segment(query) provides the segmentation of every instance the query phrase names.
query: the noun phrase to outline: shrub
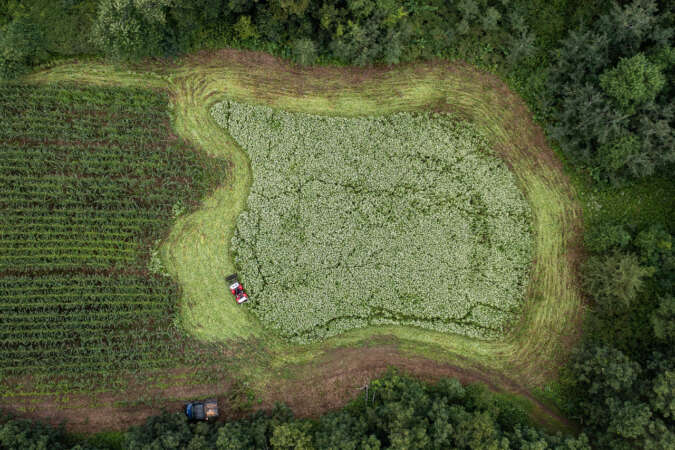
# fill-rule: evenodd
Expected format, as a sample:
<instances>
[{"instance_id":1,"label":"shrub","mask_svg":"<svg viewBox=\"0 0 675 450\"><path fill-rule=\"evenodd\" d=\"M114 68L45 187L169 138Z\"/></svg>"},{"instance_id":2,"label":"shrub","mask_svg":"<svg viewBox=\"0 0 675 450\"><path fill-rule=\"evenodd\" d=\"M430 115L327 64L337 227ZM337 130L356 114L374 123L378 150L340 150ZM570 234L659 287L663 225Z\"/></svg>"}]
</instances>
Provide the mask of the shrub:
<instances>
[{"instance_id":1,"label":"shrub","mask_svg":"<svg viewBox=\"0 0 675 450\"><path fill-rule=\"evenodd\" d=\"M303 66L307 66L313 64L316 60L317 56L317 52L316 45L311 39L304 38L295 40L292 47L294 61Z\"/></svg>"},{"instance_id":2,"label":"shrub","mask_svg":"<svg viewBox=\"0 0 675 450\"><path fill-rule=\"evenodd\" d=\"M240 40L245 41L259 37L259 34L255 26L252 22L250 16L241 15L234 26L234 30L236 34Z\"/></svg>"},{"instance_id":3,"label":"shrub","mask_svg":"<svg viewBox=\"0 0 675 450\"><path fill-rule=\"evenodd\" d=\"M49 449L58 450L72 447L66 444L67 438L63 428L55 428L39 422L32 422L29 420L14 418L0 413L0 448L7 449Z\"/></svg>"},{"instance_id":4,"label":"shrub","mask_svg":"<svg viewBox=\"0 0 675 450\"><path fill-rule=\"evenodd\" d=\"M630 165L629 171L639 176L640 166L632 166L631 162L640 157L641 145L639 138L633 133L625 132L608 142L602 145L598 149L598 160L601 166L612 174L618 173Z\"/></svg>"},{"instance_id":5,"label":"shrub","mask_svg":"<svg viewBox=\"0 0 675 450\"><path fill-rule=\"evenodd\" d=\"M644 54L640 53L628 58L621 58L616 67L605 71L599 78L601 88L621 106L625 111L634 112L637 106L654 100L665 84L665 78L657 66L648 61Z\"/></svg>"},{"instance_id":6,"label":"shrub","mask_svg":"<svg viewBox=\"0 0 675 450\"><path fill-rule=\"evenodd\" d=\"M166 11L172 0L101 0L97 18L92 30L92 39L98 48L109 57L122 60L130 60L154 56L159 56L165 53L163 43L166 33Z\"/></svg>"},{"instance_id":7,"label":"shrub","mask_svg":"<svg viewBox=\"0 0 675 450\"><path fill-rule=\"evenodd\" d=\"M622 311L629 307L641 289L645 278L651 276L654 272L654 268L641 266L636 254L616 252L610 255L591 257L585 265L584 270L584 282L586 290L596 301L597 305L607 312L617 312Z\"/></svg>"},{"instance_id":8,"label":"shrub","mask_svg":"<svg viewBox=\"0 0 675 450\"><path fill-rule=\"evenodd\" d=\"M249 154L254 176L246 211L239 216L232 245L236 263L252 296L251 309L267 324L289 338L302 342L333 335L349 329L380 324L404 324L490 339L498 338L518 313L523 298L531 255L530 210L507 167L490 152L483 137L473 128L446 115L400 113L384 117L352 118L324 117L275 111L269 108L227 102L216 105L211 113Z\"/></svg>"},{"instance_id":9,"label":"shrub","mask_svg":"<svg viewBox=\"0 0 675 450\"><path fill-rule=\"evenodd\" d=\"M673 249L672 244L672 235L658 225L654 225L647 229L640 232L637 236L634 243L640 252L641 259L645 264L654 265L661 265L661 263L666 256L671 254Z\"/></svg>"},{"instance_id":10,"label":"shrub","mask_svg":"<svg viewBox=\"0 0 675 450\"><path fill-rule=\"evenodd\" d=\"M631 234L621 225L596 225L587 232L584 238L586 246L591 252L598 253L603 253L608 250L619 249L623 249L631 242Z\"/></svg>"},{"instance_id":11,"label":"shrub","mask_svg":"<svg viewBox=\"0 0 675 450\"><path fill-rule=\"evenodd\" d=\"M659 307L652 313L651 320L652 327L655 337L664 342L673 344L675 341L675 297L671 296L660 298Z\"/></svg>"},{"instance_id":12,"label":"shrub","mask_svg":"<svg viewBox=\"0 0 675 450\"><path fill-rule=\"evenodd\" d=\"M33 66L45 61L47 57L47 53L44 49L44 32L38 25L28 19L18 18L10 23L4 32L0 32L0 79L11 79L26 72Z\"/></svg>"}]
</instances>

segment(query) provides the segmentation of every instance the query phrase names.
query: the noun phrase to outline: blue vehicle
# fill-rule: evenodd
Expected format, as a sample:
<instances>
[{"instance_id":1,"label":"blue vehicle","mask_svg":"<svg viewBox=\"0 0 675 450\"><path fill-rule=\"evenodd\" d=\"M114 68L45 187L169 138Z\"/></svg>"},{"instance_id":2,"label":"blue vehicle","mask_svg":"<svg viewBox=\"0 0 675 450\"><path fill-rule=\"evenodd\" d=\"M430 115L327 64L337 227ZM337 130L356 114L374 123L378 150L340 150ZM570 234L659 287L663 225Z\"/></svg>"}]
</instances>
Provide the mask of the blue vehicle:
<instances>
[{"instance_id":1,"label":"blue vehicle","mask_svg":"<svg viewBox=\"0 0 675 450\"><path fill-rule=\"evenodd\" d=\"M185 410L186 415L189 420L200 421L208 421L217 419L219 415L217 400L215 399L211 399L201 402L191 402L186 405Z\"/></svg>"}]
</instances>

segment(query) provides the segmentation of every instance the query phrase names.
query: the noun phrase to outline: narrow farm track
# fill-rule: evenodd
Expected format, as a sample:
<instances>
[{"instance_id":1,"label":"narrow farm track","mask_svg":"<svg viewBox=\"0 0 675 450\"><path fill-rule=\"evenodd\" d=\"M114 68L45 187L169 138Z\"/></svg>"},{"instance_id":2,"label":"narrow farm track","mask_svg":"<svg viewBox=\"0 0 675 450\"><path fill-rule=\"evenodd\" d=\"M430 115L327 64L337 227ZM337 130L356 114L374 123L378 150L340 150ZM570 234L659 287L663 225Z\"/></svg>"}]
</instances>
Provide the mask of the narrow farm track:
<instances>
[{"instance_id":1,"label":"narrow farm track","mask_svg":"<svg viewBox=\"0 0 675 450\"><path fill-rule=\"evenodd\" d=\"M386 69L296 68L266 54L226 50L189 56L174 66L159 66L129 71L98 63L66 63L28 77L31 82L75 81L84 83L128 85L166 89L172 94L174 128L179 134L211 154L228 158L232 163L230 179L207 198L197 212L179 219L161 248L164 264L182 287L181 327L202 340L227 343L246 340L266 355L241 368L239 376L248 378L264 405L282 399L306 416L339 406L353 396L351 384L361 383L393 364L430 380L451 374L465 381L483 381L494 389L524 396L531 402L533 415L541 422L563 427L566 421L530 393L554 379L578 333L583 306L575 275L581 229L580 210L573 191L540 128L533 123L524 102L495 77L463 64L420 64ZM407 327L376 327L352 331L318 344L293 347L269 335L252 315L223 295L226 290L223 275L234 270L228 249L236 217L245 206L251 175L247 156L209 115L211 105L226 98L264 104L292 111L353 116L425 109L453 112L477 124L491 138L494 147L512 169L534 213L535 256L530 287L521 319L502 342L485 342ZM83 399L77 409L47 408L51 420L68 419L75 429L94 430L111 427L111 423ZM155 406L139 411L119 409L114 414L121 427L160 410ZM177 396L202 395L197 385L194 391L174 393L171 387L151 395L166 399L162 404L174 408ZM87 416L94 420L77 425L77 416Z\"/></svg>"}]
</instances>

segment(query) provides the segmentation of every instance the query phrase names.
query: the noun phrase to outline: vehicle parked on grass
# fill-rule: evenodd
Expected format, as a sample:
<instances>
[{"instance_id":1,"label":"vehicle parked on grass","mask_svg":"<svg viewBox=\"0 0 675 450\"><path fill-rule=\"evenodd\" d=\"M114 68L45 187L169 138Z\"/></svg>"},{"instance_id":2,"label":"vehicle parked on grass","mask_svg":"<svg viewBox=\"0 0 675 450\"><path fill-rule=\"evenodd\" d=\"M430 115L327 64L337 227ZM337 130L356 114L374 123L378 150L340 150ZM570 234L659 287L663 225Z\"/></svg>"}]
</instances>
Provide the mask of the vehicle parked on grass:
<instances>
[{"instance_id":1,"label":"vehicle parked on grass","mask_svg":"<svg viewBox=\"0 0 675 450\"><path fill-rule=\"evenodd\" d=\"M248 296L244 290L242 285L239 283L238 278L236 273L226 277L226 280L229 284L229 288L231 292L235 297L237 304L243 304L249 300Z\"/></svg>"},{"instance_id":2,"label":"vehicle parked on grass","mask_svg":"<svg viewBox=\"0 0 675 450\"><path fill-rule=\"evenodd\" d=\"M189 420L200 421L208 421L217 419L219 415L217 400L215 399L209 399L202 402L190 402L185 407L185 414Z\"/></svg>"}]
</instances>

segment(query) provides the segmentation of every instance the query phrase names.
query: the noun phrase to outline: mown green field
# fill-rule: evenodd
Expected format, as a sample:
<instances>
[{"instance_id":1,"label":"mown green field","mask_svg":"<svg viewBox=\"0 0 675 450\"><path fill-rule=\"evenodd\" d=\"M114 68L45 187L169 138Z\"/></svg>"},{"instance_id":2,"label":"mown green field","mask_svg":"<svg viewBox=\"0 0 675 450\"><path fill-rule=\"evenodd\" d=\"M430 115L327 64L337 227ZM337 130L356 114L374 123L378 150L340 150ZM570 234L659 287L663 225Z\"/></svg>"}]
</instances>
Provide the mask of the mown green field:
<instances>
[{"instance_id":1,"label":"mown green field","mask_svg":"<svg viewBox=\"0 0 675 450\"><path fill-rule=\"evenodd\" d=\"M328 359L334 350L377 342L382 338L404 355L419 355L481 374L500 389L511 391L541 386L554 379L557 365L564 360L577 332L582 306L574 271L580 228L580 212L572 189L544 139L541 130L532 123L524 103L493 78L464 65L399 67L363 75L341 69L301 70L252 54L246 64L224 52L221 58L190 58L177 65L142 68L131 71L100 63L65 63L27 77L26 82L39 84L72 81L85 85L108 85L167 89L170 94L172 125L179 135L208 155L228 160L232 168L226 182L208 194L196 211L179 217L159 249L164 266L181 288L182 294L177 310L177 325L187 334L209 343L225 343L225 349L236 349L237 342L246 343L247 362L236 369L236 376L247 381L258 395L265 396L266 387L284 377L301 377ZM226 99L269 106L286 111L345 117L380 115L403 111L445 111L471 122L487 139L487 145L507 163L532 212L533 260L522 315L501 340L488 342L458 335L395 325L361 328L309 345L293 345L266 330L246 307L238 307L228 293L223 276L235 270L230 245L237 217L244 209L253 177L248 156L210 115L212 106ZM30 388L20 393L31 395Z\"/></svg>"},{"instance_id":2,"label":"mown green field","mask_svg":"<svg viewBox=\"0 0 675 450\"><path fill-rule=\"evenodd\" d=\"M499 371L528 384L543 384L553 376L557 362L562 360L575 336L582 307L574 273L574 257L580 231L580 213L572 190L538 128L531 122L521 101L493 80L468 67L402 68L386 71L370 79L355 82L337 72L332 75L323 71L320 76L309 71L292 74L278 67L272 75L263 67L256 70L244 65L211 66L207 64L182 68L182 74L169 77L176 91L176 125L181 132L210 149L214 155L229 155L235 163L234 183L207 200L208 205L222 205L223 216L214 223L198 213L176 228L162 250L168 264L184 288L187 307L183 317L185 326L204 339L219 340L251 336L263 337L276 352L275 366L309 361L331 348L367 342L374 335L396 336L412 351L466 366ZM219 276L234 268L230 262L214 268L210 276L197 277L185 267L202 267L200 254L224 255L234 231L234 219L244 206L239 198L250 187L251 175L246 155L207 113L223 97L251 103L264 103L283 110L351 117L430 109L450 111L470 121L488 136L489 143L510 167L532 210L535 241L534 260L523 316L502 341L488 343L458 336L399 326L380 326L348 332L319 344L291 348L267 335L247 311L209 295L227 288ZM285 87L291 78L297 80L298 89ZM219 317L226 317L231 326L221 327ZM226 230L224 240L207 238L222 236L221 230ZM195 97L195 92L204 97L201 103ZM211 219L217 212L208 208Z\"/></svg>"}]
</instances>

